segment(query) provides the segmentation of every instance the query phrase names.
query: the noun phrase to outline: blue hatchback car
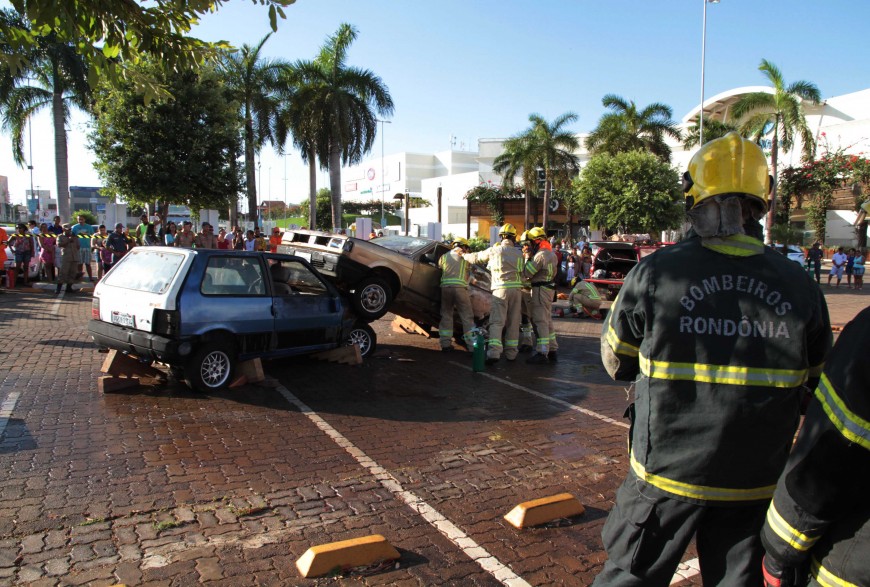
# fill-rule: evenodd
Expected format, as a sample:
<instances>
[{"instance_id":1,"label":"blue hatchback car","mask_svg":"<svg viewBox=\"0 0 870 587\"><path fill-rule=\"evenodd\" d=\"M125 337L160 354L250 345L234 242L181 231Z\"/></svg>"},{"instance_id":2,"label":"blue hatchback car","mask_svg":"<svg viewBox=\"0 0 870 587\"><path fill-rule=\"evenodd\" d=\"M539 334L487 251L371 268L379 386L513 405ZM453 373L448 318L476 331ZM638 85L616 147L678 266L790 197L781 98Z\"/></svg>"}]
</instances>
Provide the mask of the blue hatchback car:
<instances>
[{"instance_id":1,"label":"blue hatchback car","mask_svg":"<svg viewBox=\"0 0 870 587\"><path fill-rule=\"evenodd\" d=\"M158 247L138 247L129 252L108 272L95 289L88 331L98 346L118 350L169 365L173 373L195 389L203 391L216 390L228 385L238 362L254 358L268 359L309 353L357 343L362 356L370 355L377 344L372 328L358 319L343 296L302 258L288 255L241 251Z\"/></svg>"}]
</instances>

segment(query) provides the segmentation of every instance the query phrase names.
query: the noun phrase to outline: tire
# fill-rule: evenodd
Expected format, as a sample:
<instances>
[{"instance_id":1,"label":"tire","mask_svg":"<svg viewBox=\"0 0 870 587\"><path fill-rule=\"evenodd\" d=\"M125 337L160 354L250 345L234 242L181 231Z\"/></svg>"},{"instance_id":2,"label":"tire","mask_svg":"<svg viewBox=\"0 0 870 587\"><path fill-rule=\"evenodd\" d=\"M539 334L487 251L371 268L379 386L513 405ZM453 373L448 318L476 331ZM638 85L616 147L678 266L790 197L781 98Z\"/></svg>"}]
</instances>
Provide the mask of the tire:
<instances>
[{"instance_id":1,"label":"tire","mask_svg":"<svg viewBox=\"0 0 870 587\"><path fill-rule=\"evenodd\" d=\"M393 294L388 284L382 279L376 277L372 277L362 281L355 287L351 297L351 303L359 318L367 322L375 321L386 314L393 299Z\"/></svg>"},{"instance_id":2,"label":"tire","mask_svg":"<svg viewBox=\"0 0 870 587\"><path fill-rule=\"evenodd\" d=\"M225 388L229 383L235 368L236 359L233 349L227 344L216 342L207 342L196 351L184 369L185 381L192 389L202 392L211 392Z\"/></svg>"},{"instance_id":3,"label":"tire","mask_svg":"<svg viewBox=\"0 0 870 587\"><path fill-rule=\"evenodd\" d=\"M368 324L361 322L357 322L351 330L346 340L346 345L358 344L360 349L361 356L364 358L370 355L375 351L377 344L376 336L373 330Z\"/></svg>"}]
</instances>

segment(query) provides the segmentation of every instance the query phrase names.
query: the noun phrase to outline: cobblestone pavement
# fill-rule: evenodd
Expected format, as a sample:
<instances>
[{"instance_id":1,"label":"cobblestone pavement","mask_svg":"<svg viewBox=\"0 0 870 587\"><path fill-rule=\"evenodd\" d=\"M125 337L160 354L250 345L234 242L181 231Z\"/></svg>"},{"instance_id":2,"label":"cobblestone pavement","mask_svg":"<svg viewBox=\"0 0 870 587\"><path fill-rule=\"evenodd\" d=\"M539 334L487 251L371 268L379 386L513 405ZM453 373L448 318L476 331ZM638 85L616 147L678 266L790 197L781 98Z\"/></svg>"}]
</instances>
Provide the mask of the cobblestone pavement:
<instances>
[{"instance_id":1,"label":"cobblestone pavement","mask_svg":"<svg viewBox=\"0 0 870 587\"><path fill-rule=\"evenodd\" d=\"M0 465L0 585L188 585L499 585L498 577L516 576L515 585L588 585L604 561L599 534L617 487L626 473L626 427L621 418L630 394L602 371L598 350L600 323L574 319L556 320L560 343L558 366L533 366L503 361L481 373L471 373L469 353L439 353L437 340L391 331L389 317L376 323L380 349L361 366L342 366L303 358L267 363L268 383L209 395L196 394L177 383L102 396L95 389L102 358L85 333L91 299L82 293L57 299L45 294L9 292L0 294ZM385 568L356 570L341 577L305 580L296 571L295 561L310 545L380 532L403 554L399 564ZM516 531L501 518L518 502L566 491L574 493L587 508L583 517L546 527ZM842 325L868 303L867 293L826 288L833 322ZM700 584L696 575L683 584Z\"/></svg>"}]
</instances>

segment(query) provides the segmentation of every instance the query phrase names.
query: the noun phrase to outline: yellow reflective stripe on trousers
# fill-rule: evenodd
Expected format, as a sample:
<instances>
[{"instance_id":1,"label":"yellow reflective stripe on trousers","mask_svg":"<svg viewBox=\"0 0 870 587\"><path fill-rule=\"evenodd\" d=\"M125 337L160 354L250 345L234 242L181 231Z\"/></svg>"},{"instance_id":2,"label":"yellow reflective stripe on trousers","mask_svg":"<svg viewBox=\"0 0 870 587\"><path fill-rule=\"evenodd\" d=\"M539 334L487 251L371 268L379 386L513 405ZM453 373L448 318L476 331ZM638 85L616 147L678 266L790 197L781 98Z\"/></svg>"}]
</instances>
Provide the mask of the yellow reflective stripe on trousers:
<instances>
[{"instance_id":1,"label":"yellow reflective stripe on trousers","mask_svg":"<svg viewBox=\"0 0 870 587\"><path fill-rule=\"evenodd\" d=\"M771 529L788 545L792 548L799 551L804 552L813 546L820 536L811 537L802 533L790 525L779 513L776 509L774 503L771 503L767 513L767 522Z\"/></svg>"},{"instance_id":2,"label":"yellow reflective stripe on trousers","mask_svg":"<svg viewBox=\"0 0 870 587\"><path fill-rule=\"evenodd\" d=\"M639 352L639 348L621 340L619 338L612 326L608 324L606 335L606 341L610 347L615 353L630 356L638 356Z\"/></svg>"},{"instance_id":3,"label":"yellow reflective stripe on trousers","mask_svg":"<svg viewBox=\"0 0 870 587\"><path fill-rule=\"evenodd\" d=\"M832 423L848 441L861 445L866 449L870 450L870 423L850 410L836 392L827 375L823 374L815 393L816 398L820 401L823 409Z\"/></svg>"},{"instance_id":4,"label":"yellow reflective stripe on trousers","mask_svg":"<svg viewBox=\"0 0 870 587\"><path fill-rule=\"evenodd\" d=\"M823 587L860 587L860 586L840 578L822 566L820 562L813 556L810 571L811 576Z\"/></svg>"},{"instance_id":5,"label":"yellow reflective stripe on trousers","mask_svg":"<svg viewBox=\"0 0 870 587\"><path fill-rule=\"evenodd\" d=\"M744 501L766 499L771 498L774 492L775 485L746 489L722 488L689 484L653 474L647 472L642 464L638 463L632 451L630 459L631 467L637 477L649 484L669 493L693 499L724 502L733 501Z\"/></svg>"},{"instance_id":6,"label":"yellow reflective stripe on trousers","mask_svg":"<svg viewBox=\"0 0 870 587\"><path fill-rule=\"evenodd\" d=\"M640 369L643 374L651 378L670 380L686 380L720 384L749 385L771 387L792 388L803 384L807 379L807 369L794 370L784 369L760 368L694 363L673 362L652 360L640 354Z\"/></svg>"}]
</instances>

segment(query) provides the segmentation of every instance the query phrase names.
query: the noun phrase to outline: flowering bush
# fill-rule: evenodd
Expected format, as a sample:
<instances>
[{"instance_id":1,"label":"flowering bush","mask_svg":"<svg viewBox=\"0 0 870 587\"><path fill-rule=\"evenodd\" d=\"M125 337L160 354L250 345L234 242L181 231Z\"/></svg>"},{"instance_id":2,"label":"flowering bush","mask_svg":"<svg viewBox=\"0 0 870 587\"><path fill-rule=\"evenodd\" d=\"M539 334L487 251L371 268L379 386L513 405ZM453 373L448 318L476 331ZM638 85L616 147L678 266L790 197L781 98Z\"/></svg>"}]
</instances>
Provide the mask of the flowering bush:
<instances>
[{"instance_id":1,"label":"flowering bush","mask_svg":"<svg viewBox=\"0 0 870 587\"><path fill-rule=\"evenodd\" d=\"M504 218L504 213L500 202L505 199L519 199L524 197L522 187L516 187L509 188L504 186L495 185L490 182L485 182L471 189L466 193L465 198L469 201L482 203L486 204L492 219L495 224L503 224Z\"/></svg>"},{"instance_id":2,"label":"flowering bush","mask_svg":"<svg viewBox=\"0 0 870 587\"><path fill-rule=\"evenodd\" d=\"M854 184L870 185L870 161L862 154L846 154L844 147L834 151L827 150L819 159L807 162L800 166L793 166L783 169L780 174L778 190L784 203L794 197L800 207L805 198L809 199L806 207L808 224L815 230L819 240L824 240L826 219L826 214L832 202L834 190ZM855 209L861 204L856 196Z\"/></svg>"}]
</instances>

